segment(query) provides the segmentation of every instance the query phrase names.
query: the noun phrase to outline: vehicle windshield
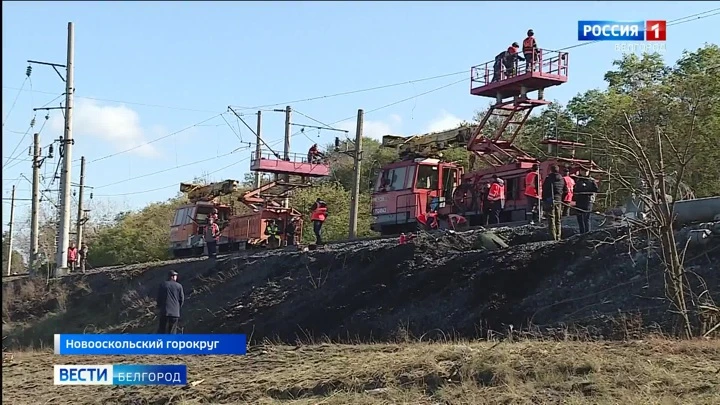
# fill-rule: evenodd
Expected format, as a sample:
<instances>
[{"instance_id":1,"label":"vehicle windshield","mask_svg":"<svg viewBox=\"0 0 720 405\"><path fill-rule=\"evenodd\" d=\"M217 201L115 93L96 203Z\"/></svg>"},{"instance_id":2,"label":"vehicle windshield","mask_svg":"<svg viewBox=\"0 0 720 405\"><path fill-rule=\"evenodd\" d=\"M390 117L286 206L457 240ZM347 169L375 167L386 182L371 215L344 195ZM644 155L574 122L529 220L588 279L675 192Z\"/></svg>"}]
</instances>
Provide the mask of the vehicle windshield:
<instances>
[{"instance_id":1,"label":"vehicle windshield","mask_svg":"<svg viewBox=\"0 0 720 405\"><path fill-rule=\"evenodd\" d=\"M417 181L415 187L419 189L425 189L434 190L438 189L439 185L439 175L437 166L425 165L419 165L417 172Z\"/></svg>"},{"instance_id":2,"label":"vehicle windshield","mask_svg":"<svg viewBox=\"0 0 720 405\"><path fill-rule=\"evenodd\" d=\"M377 192L394 191L409 188L407 184L406 178L409 170L407 166L403 167L399 167L390 169L386 169L381 172L377 181L375 191Z\"/></svg>"}]
</instances>

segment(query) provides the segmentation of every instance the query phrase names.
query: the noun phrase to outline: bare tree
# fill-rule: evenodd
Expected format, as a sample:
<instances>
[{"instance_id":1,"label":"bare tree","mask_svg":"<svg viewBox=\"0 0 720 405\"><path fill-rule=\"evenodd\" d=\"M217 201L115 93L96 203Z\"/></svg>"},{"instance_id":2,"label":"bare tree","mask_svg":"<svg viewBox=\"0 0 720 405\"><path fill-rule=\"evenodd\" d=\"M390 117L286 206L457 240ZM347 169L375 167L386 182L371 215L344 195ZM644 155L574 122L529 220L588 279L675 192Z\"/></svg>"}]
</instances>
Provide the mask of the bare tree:
<instances>
[{"instance_id":1,"label":"bare tree","mask_svg":"<svg viewBox=\"0 0 720 405\"><path fill-rule=\"evenodd\" d=\"M644 208L643 228L648 234L650 243L657 243L665 277L666 293L674 308L674 312L678 315L682 325L682 335L688 338L693 337L693 329L689 307L694 302L692 289L687 279L684 267L684 254L678 246L673 227L675 215L673 202L693 194L683 186L683 177L692 158L691 147L694 128L690 127L684 135L685 145L681 148L676 147L671 138L658 127L654 127L654 134L646 133L641 136L636 133L629 117L625 115L626 124L623 129L623 136L612 135L602 137L608 147L607 153L612 155L626 167L634 169L635 173L616 174L608 169L606 175L619 184L621 188L631 192ZM668 179L666 158L673 159L673 166L677 169L671 179ZM648 151L647 140L655 144L652 151ZM640 178L639 185L632 178Z\"/></svg>"}]
</instances>

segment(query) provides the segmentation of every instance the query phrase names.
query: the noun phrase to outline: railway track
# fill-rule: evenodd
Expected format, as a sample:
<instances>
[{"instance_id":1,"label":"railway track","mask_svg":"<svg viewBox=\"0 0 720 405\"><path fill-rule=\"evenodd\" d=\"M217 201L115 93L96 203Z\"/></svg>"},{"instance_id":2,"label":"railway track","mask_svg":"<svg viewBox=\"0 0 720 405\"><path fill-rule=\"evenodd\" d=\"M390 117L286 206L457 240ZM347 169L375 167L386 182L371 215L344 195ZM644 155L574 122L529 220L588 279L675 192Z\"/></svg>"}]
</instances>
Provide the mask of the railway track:
<instances>
[{"instance_id":1,"label":"railway track","mask_svg":"<svg viewBox=\"0 0 720 405\"><path fill-rule=\"evenodd\" d=\"M87 275L109 271L120 270L131 270L135 268L145 268L150 266L159 267L185 263L190 263L208 260L207 256L200 256L198 257L192 257L172 259L161 261L125 264L90 268L83 275ZM246 257L258 255L263 256L271 254L279 254L298 251L293 248L282 248L273 250L261 249L243 250L218 254L217 260L222 261L232 258ZM331 250L335 247L346 247L350 244L387 240L397 240L400 234L394 235L385 235L333 241L323 245L322 250L325 251ZM527 221L512 222L493 225L487 227L479 226L474 226L463 232L468 232L486 229L491 230L497 228L514 227L528 225ZM2 278L2 283L10 282L29 277L29 273L19 273L21 274L5 275ZM77 276L84 273L75 272L61 277ZM300 247L307 247L307 245L303 245Z\"/></svg>"}]
</instances>

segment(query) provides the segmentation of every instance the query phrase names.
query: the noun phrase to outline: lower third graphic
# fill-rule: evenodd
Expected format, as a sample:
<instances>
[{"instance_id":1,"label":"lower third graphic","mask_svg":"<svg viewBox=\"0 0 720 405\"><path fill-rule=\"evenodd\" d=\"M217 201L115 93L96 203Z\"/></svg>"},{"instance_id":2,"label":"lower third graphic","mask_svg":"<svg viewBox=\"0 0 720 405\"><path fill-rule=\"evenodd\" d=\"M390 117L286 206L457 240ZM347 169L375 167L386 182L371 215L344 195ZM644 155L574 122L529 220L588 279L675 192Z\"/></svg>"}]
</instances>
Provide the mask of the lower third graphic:
<instances>
[{"instance_id":1,"label":"lower third graphic","mask_svg":"<svg viewBox=\"0 0 720 405\"><path fill-rule=\"evenodd\" d=\"M54 365L54 385L187 385L187 365L142 365L116 364L114 365Z\"/></svg>"}]
</instances>

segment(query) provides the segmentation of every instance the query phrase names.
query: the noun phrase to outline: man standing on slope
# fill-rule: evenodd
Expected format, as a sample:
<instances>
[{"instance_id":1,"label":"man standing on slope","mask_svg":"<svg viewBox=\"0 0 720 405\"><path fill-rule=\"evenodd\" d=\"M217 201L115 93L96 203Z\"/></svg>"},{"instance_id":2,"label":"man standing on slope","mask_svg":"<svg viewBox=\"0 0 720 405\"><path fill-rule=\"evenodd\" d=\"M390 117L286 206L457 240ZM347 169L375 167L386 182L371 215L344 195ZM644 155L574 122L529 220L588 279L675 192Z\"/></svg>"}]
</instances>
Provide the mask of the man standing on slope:
<instances>
[{"instance_id":1,"label":"man standing on slope","mask_svg":"<svg viewBox=\"0 0 720 405\"><path fill-rule=\"evenodd\" d=\"M176 334L180 315L180 311L184 301L184 293L182 285L177 282L178 273L174 271L170 271L168 280L164 281L159 287L157 294L156 301L159 314L159 323L158 334Z\"/></svg>"},{"instance_id":2,"label":"man standing on slope","mask_svg":"<svg viewBox=\"0 0 720 405\"><path fill-rule=\"evenodd\" d=\"M220 236L220 230L218 225L213 218L209 218L208 224L205 228L205 232L204 237L207 249L208 257L211 259L215 259L217 256L217 246Z\"/></svg>"},{"instance_id":3,"label":"man standing on slope","mask_svg":"<svg viewBox=\"0 0 720 405\"><path fill-rule=\"evenodd\" d=\"M598 192L598 187L596 182L590 175L590 170L583 170L575 183L574 192L576 215L578 222L580 234L590 232L590 216L592 211L596 193Z\"/></svg>"},{"instance_id":4,"label":"man standing on slope","mask_svg":"<svg viewBox=\"0 0 720 405\"><path fill-rule=\"evenodd\" d=\"M505 192L504 181L495 175L492 175L493 181L490 186L487 198L489 203L490 223L495 224L500 224L500 214L504 208L505 198Z\"/></svg>"},{"instance_id":5,"label":"man standing on slope","mask_svg":"<svg viewBox=\"0 0 720 405\"><path fill-rule=\"evenodd\" d=\"M571 204L573 200L573 192L575 185L575 180L571 177L569 168L565 168L563 178L566 184L567 189L567 193L563 196L563 207L562 211L563 217L569 216L571 208Z\"/></svg>"},{"instance_id":6,"label":"man standing on slope","mask_svg":"<svg viewBox=\"0 0 720 405\"><path fill-rule=\"evenodd\" d=\"M313 231L316 237L316 245L321 245L322 241L321 232L322 226L327 217L328 213L327 205L322 199L318 198L317 199L310 208L311 212L311 220L313 223Z\"/></svg>"},{"instance_id":7,"label":"man standing on slope","mask_svg":"<svg viewBox=\"0 0 720 405\"><path fill-rule=\"evenodd\" d=\"M544 180L542 187L542 197L546 213L547 211L549 233L553 241L558 241L561 239L561 231L562 205L563 197L567 192L567 186L564 179L559 172L560 170L557 164L550 167L550 172Z\"/></svg>"},{"instance_id":8,"label":"man standing on slope","mask_svg":"<svg viewBox=\"0 0 720 405\"><path fill-rule=\"evenodd\" d=\"M538 213L539 213L538 201L539 197L538 192L540 185L539 166L535 163L526 175L525 180L525 187L524 194L526 197L528 210L532 215L531 221L537 221L539 217Z\"/></svg>"}]
</instances>

